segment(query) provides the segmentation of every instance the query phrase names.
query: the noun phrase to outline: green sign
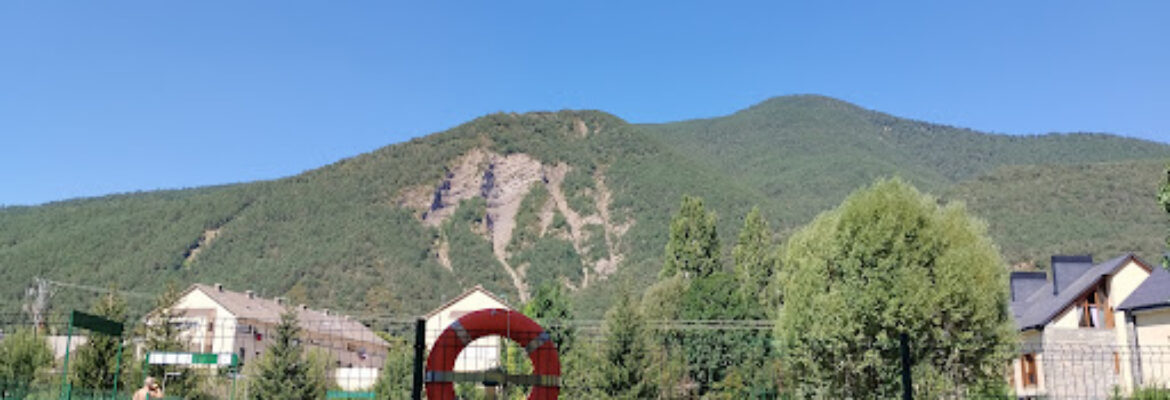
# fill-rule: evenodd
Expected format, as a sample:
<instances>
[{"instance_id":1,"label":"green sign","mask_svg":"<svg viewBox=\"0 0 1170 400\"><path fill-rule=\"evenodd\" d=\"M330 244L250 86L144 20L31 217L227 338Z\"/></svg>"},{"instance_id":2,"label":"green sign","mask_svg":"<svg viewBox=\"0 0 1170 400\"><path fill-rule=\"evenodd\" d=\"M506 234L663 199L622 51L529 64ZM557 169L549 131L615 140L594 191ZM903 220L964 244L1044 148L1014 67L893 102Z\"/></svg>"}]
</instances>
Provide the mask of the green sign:
<instances>
[{"instance_id":1,"label":"green sign","mask_svg":"<svg viewBox=\"0 0 1170 400\"><path fill-rule=\"evenodd\" d=\"M154 365L215 365L234 366L238 365L238 355L231 353L197 353L175 352L152 352L148 354L147 363Z\"/></svg>"},{"instance_id":2,"label":"green sign","mask_svg":"<svg viewBox=\"0 0 1170 400\"><path fill-rule=\"evenodd\" d=\"M98 316L74 310L72 314L72 326L112 336L121 336L124 329L123 324Z\"/></svg>"},{"instance_id":3,"label":"green sign","mask_svg":"<svg viewBox=\"0 0 1170 400\"><path fill-rule=\"evenodd\" d=\"M327 391L327 399L372 399L376 398L376 392L360 392L338 391L330 390L332 391Z\"/></svg>"}]
</instances>

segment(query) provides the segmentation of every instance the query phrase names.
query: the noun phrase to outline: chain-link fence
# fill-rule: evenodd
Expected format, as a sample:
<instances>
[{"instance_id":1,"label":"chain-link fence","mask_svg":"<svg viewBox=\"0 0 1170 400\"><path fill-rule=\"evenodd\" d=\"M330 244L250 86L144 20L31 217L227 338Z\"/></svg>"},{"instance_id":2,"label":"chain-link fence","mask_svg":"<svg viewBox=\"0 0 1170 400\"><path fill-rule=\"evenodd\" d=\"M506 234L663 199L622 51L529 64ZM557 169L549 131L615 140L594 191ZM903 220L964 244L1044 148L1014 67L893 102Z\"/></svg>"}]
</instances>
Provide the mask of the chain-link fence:
<instances>
[{"instance_id":1,"label":"chain-link fence","mask_svg":"<svg viewBox=\"0 0 1170 400\"><path fill-rule=\"evenodd\" d=\"M418 372L423 383L449 384L458 399L524 398L536 388L556 388L561 398L582 399L624 398L765 399L792 398L900 398L904 379L911 379L915 394L930 393L932 398L1043 398L1054 399L1167 398L1170 393L1162 389L1170 380L1170 347L1125 344L1029 343L1019 345L999 371L998 388L951 385L943 381L971 372L939 360L956 356L934 348L914 348L912 339L903 344L898 337L814 350L798 365L778 348L773 325L767 321L651 321L625 331L594 321L574 321L546 326L536 332L496 326L489 329L440 321L420 325L419 321L384 318L351 318L327 313L294 321L268 318L203 318L189 313L164 324L145 318L126 324L123 336L116 338L75 327L70 338L68 318L52 318L34 323L22 315L0 316L0 399L130 398L150 376L167 398L252 399L263 393L273 398L358 398L411 399L417 371L429 359L450 359L449 369L434 367ZM929 363L949 365L947 375L929 375L920 368ZM797 377L784 369L796 367L809 372ZM416 344L422 344L424 359L416 359ZM443 341L445 331L455 339Z\"/></svg>"}]
</instances>

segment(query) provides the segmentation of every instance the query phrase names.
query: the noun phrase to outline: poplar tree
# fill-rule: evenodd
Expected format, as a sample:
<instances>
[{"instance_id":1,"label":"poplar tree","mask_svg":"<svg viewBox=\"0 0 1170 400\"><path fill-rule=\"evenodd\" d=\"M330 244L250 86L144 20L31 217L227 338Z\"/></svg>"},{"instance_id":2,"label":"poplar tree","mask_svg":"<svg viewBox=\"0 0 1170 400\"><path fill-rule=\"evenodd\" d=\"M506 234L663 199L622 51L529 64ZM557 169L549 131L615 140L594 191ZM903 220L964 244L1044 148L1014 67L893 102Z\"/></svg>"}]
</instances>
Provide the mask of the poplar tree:
<instances>
[{"instance_id":1,"label":"poplar tree","mask_svg":"<svg viewBox=\"0 0 1170 400\"><path fill-rule=\"evenodd\" d=\"M971 217L961 203L941 206L935 198L924 195L900 179L879 181L850 195L840 207L822 214L789 238L783 255L785 300L777 323L776 334L788 388L801 398L894 398L901 394L899 336L906 333L910 341L915 398L955 397L967 391L993 390L1004 386L1004 369L1016 339L1008 311L1007 271L998 251L987 235L985 224Z\"/></svg>"},{"instance_id":2,"label":"poplar tree","mask_svg":"<svg viewBox=\"0 0 1170 400\"><path fill-rule=\"evenodd\" d=\"M660 275L665 279L681 273L684 277L702 277L721 270L720 255L720 245L716 230L716 217L714 212L707 212L701 198L684 196L679 211L672 219L670 226L669 239L665 249L664 265Z\"/></svg>"},{"instance_id":3,"label":"poplar tree","mask_svg":"<svg viewBox=\"0 0 1170 400\"><path fill-rule=\"evenodd\" d=\"M742 292L745 297L756 300L760 305L768 305L779 297L769 293L770 284L777 268L776 261L775 249L772 243L772 233L758 206L752 208L745 218L743 227L739 234L737 242L732 251L735 273Z\"/></svg>"}]
</instances>

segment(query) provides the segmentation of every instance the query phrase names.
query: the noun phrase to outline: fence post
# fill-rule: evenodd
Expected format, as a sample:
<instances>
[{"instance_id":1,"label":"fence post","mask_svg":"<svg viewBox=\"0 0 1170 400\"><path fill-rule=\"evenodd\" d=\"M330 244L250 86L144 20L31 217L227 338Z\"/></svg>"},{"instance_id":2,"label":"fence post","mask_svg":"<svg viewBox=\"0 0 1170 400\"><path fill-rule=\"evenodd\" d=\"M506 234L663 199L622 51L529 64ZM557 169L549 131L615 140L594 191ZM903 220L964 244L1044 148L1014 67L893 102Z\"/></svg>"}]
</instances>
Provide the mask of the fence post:
<instances>
[{"instance_id":1,"label":"fence post","mask_svg":"<svg viewBox=\"0 0 1170 400\"><path fill-rule=\"evenodd\" d=\"M900 333L900 344L901 356L902 372L903 400L912 400L913 396L912 391L913 393L911 377L911 361L908 334L904 333Z\"/></svg>"},{"instance_id":2,"label":"fence post","mask_svg":"<svg viewBox=\"0 0 1170 400\"><path fill-rule=\"evenodd\" d=\"M423 360L425 353L425 337L426 319L419 318L416 322L415 339L415 344L414 349L415 351L414 360L412 394L412 400L422 400L423 378Z\"/></svg>"}]
</instances>

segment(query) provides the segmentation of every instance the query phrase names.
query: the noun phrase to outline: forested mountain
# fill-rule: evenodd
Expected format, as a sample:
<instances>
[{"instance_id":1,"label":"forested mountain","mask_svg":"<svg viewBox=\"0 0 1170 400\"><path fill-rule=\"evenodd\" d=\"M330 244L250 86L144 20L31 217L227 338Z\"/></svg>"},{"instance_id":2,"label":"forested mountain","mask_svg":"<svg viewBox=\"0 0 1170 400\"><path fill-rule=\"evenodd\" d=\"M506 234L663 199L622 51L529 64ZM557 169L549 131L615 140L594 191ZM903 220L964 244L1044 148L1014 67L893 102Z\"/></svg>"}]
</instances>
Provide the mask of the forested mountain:
<instances>
[{"instance_id":1,"label":"forested mountain","mask_svg":"<svg viewBox=\"0 0 1170 400\"><path fill-rule=\"evenodd\" d=\"M670 216L684 193L701 197L718 215L723 242L731 241L749 207L757 204L782 231L807 223L816 213L836 205L851 191L882 176L898 175L925 191L950 199L966 200L974 212L987 220L1008 261L1042 261L1051 251L1111 253L1135 249L1148 258L1159 253L1167 225L1153 198L1170 145L1098 134L1004 136L902 119L816 95L775 98L730 116L666 124L633 125L598 110L488 115L444 132L390 146L305 173L279 180L205 188L116 195L0 210L0 313L18 311L25 300L25 289L36 277L154 294L166 282L223 282L226 286L363 315L410 315L425 311L471 286L481 284L517 303L537 284L555 281L575 291L581 316L598 317L615 281L651 282L658 272ZM85 291L60 290L52 303L59 312L89 299Z\"/></svg>"}]
</instances>

